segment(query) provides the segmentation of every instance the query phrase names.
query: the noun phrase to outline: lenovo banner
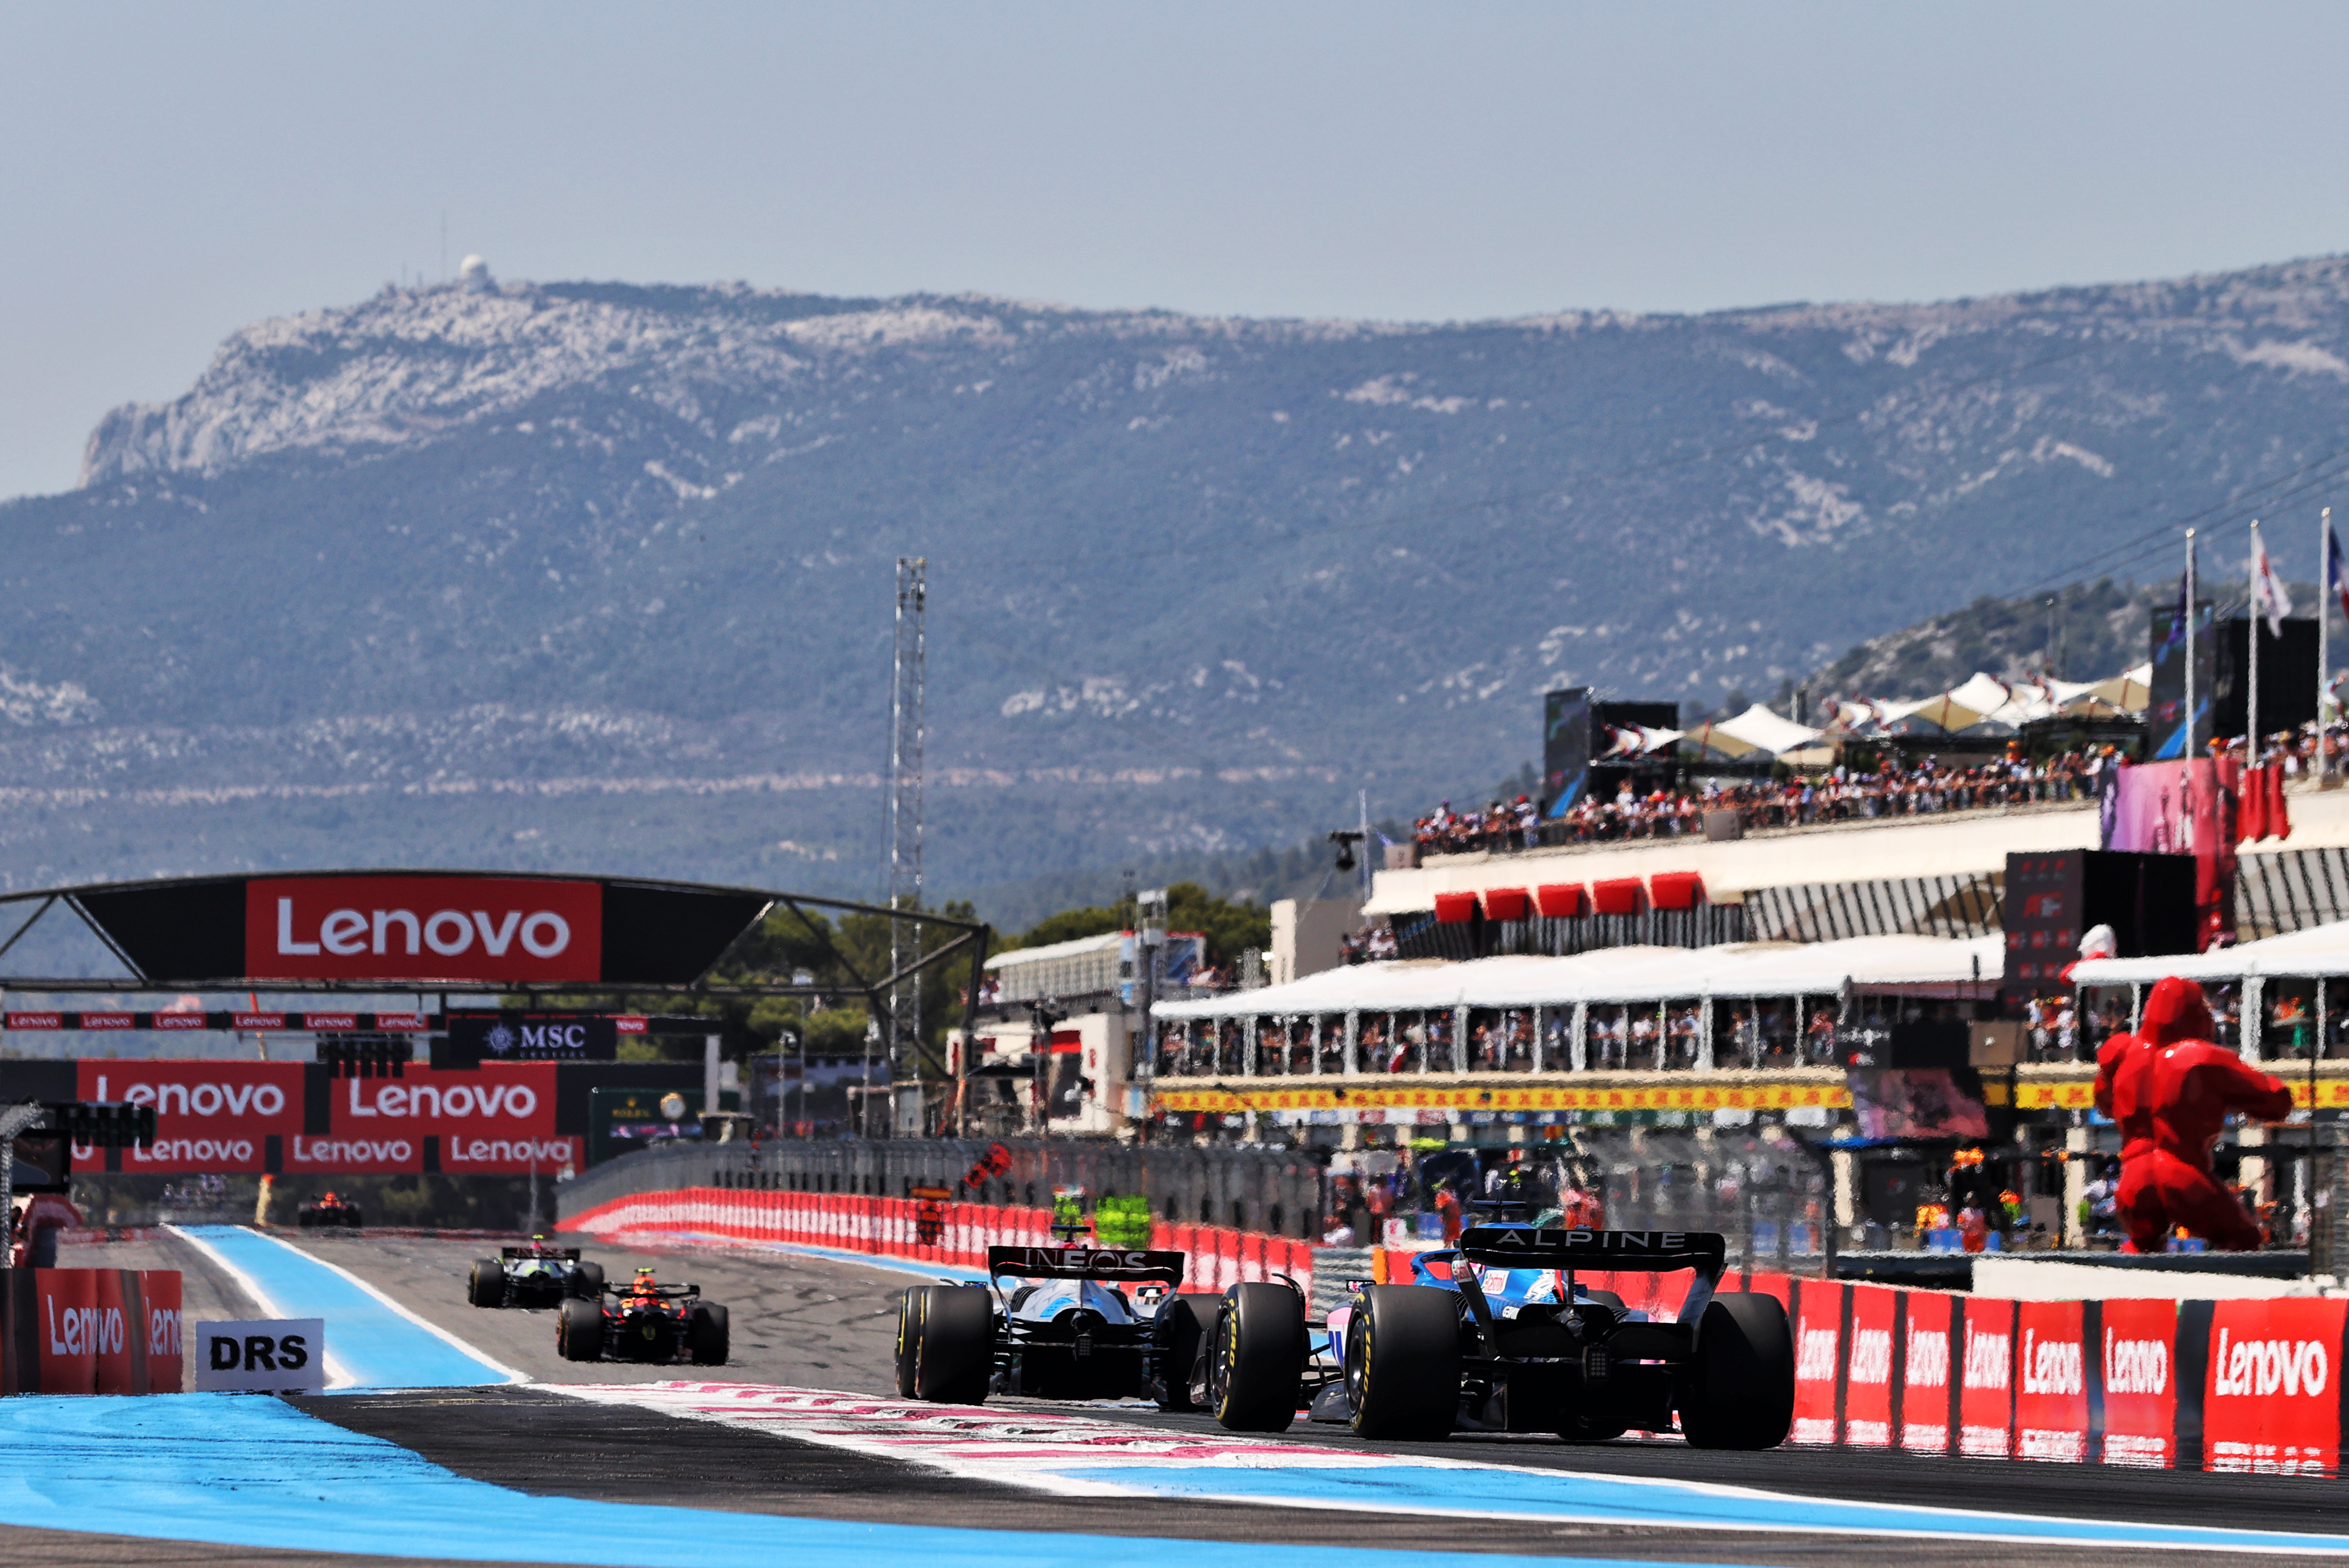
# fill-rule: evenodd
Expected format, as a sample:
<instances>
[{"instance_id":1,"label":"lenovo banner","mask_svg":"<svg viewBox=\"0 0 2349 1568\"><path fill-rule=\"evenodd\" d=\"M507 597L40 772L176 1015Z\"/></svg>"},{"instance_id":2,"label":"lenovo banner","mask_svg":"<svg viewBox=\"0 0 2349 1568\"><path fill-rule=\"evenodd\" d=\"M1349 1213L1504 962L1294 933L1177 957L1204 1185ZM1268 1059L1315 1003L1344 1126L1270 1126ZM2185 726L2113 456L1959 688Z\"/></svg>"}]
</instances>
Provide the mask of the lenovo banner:
<instances>
[{"instance_id":1,"label":"lenovo banner","mask_svg":"<svg viewBox=\"0 0 2349 1568\"><path fill-rule=\"evenodd\" d=\"M2168 1468L2174 1464L2178 1392L2173 1374L2178 1313L2175 1303L2167 1300L2115 1300L2101 1303L2100 1358L2103 1400L2102 1462L2112 1465Z\"/></svg>"},{"instance_id":2,"label":"lenovo banner","mask_svg":"<svg viewBox=\"0 0 2349 1568\"><path fill-rule=\"evenodd\" d=\"M1913 1290L1905 1293L1905 1342L1902 1347L1903 1384L1899 1447L1915 1452L1947 1453L1951 1447L1951 1399L1953 1298L1945 1293Z\"/></svg>"},{"instance_id":3,"label":"lenovo banner","mask_svg":"<svg viewBox=\"0 0 2349 1568\"><path fill-rule=\"evenodd\" d=\"M1960 1450L1973 1457L2007 1458L2010 1454L2013 1411L2012 1382L2015 1303L1971 1298L1962 1303L1960 1413Z\"/></svg>"},{"instance_id":4,"label":"lenovo banner","mask_svg":"<svg viewBox=\"0 0 2349 1568\"><path fill-rule=\"evenodd\" d=\"M1793 1326L1796 1356L1796 1392L1790 1441L1805 1444L1832 1445L1838 1439L1837 1392L1844 1311L1849 1286L1806 1280L1799 1293Z\"/></svg>"},{"instance_id":5,"label":"lenovo banner","mask_svg":"<svg viewBox=\"0 0 2349 1568\"><path fill-rule=\"evenodd\" d=\"M82 1060L77 1064L79 1099L155 1107L157 1137L151 1145L120 1150L122 1171L147 1173L259 1173L264 1171L270 1137L291 1141L304 1127L304 1068L301 1064L198 1060Z\"/></svg>"},{"instance_id":6,"label":"lenovo banner","mask_svg":"<svg viewBox=\"0 0 2349 1568\"><path fill-rule=\"evenodd\" d=\"M323 1134L298 1134L286 1144L285 1168L288 1173L406 1173L425 1170L429 1138L441 1171L451 1174L521 1174L585 1163L578 1139L555 1133L556 1069L553 1064L522 1064L471 1071L442 1071L413 1066L400 1079L346 1078L330 1081L330 1129Z\"/></svg>"},{"instance_id":7,"label":"lenovo banner","mask_svg":"<svg viewBox=\"0 0 2349 1568\"><path fill-rule=\"evenodd\" d=\"M1847 1446L1883 1448L1892 1443L1892 1394L1899 1292L1889 1287L1867 1284L1851 1285L1850 1329L1847 1343L1847 1380L1844 1439Z\"/></svg>"},{"instance_id":8,"label":"lenovo banner","mask_svg":"<svg viewBox=\"0 0 2349 1568\"><path fill-rule=\"evenodd\" d=\"M2016 1308L2020 1344L2015 1353L2014 1452L2019 1459L2078 1462L2086 1458L2089 1419L2086 1376L2087 1355L2083 1335L2083 1303L2024 1302Z\"/></svg>"},{"instance_id":9,"label":"lenovo banner","mask_svg":"<svg viewBox=\"0 0 2349 1568\"><path fill-rule=\"evenodd\" d=\"M2338 1466L2341 1442L2339 1372L2347 1302L2337 1299L2221 1300L2212 1309L2202 1419L2206 1468L2213 1470L2316 1475L2332 1473Z\"/></svg>"},{"instance_id":10,"label":"lenovo banner","mask_svg":"<svg viewBox=\"0 0 2349 1568\"><path fill-rule=\"evenodd\" d=\"M446 983L684 985L698 979L771 905L765 894L688 885L458 873L342 872L248 879L230 877L119 885L74 892L70 902L145 980L241 989L286 981L428 986Z\"/></svg>"}]
</instances>

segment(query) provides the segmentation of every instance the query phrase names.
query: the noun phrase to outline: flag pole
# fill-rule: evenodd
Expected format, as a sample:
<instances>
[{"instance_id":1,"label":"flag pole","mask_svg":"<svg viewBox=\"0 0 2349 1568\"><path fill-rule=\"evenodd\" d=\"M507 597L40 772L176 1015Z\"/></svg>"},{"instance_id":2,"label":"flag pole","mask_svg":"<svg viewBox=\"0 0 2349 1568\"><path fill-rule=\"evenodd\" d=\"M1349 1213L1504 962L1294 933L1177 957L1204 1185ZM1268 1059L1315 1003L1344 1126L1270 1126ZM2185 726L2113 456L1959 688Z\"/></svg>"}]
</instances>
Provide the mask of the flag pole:
<instances>
[{"instance_id":1,"label":"flag pole","mask_svg":"<svg viewBox=\"0 0 2349 1568\"><path fill-rule=\"evenodd\" d=\"M2331 507L2325 506L2322 512L2319 545L2318 660L2316 772L2320 789L2329 782L2329 768L2326 752L2327 729L2324 708L2329 671L2329 604L2333 587L2331 578Z\"/></svg>"},{"instance_id":2,"label":"flag pole","mask_svg":"<svg viewBox=\"0 0 2349 1568\"><path fill-rule=\"evenodd\" d=\"M2185 583L2185 729L2181 742L2181 759L2189 763L2195 760L2197 726L2196 654L2195 624L2196 620L2195 530L2189 527L2186 532L2187 556Z\"/></svg>"},{"instance_id":3,"label":"flag pole","mask_svg":"<svg viewBox=\"0 0 2349 1568\"><path fill-rule=\"evenodd\" d=\"M2255 517L2251 522L2251 592L2247 624L2248 655L2248 684L2244 766L2252 767L2260 764L2259 701L2261 660L2259 630L2263 618L2265 582L2259 522Z\"/></svg>"}]
</instances>

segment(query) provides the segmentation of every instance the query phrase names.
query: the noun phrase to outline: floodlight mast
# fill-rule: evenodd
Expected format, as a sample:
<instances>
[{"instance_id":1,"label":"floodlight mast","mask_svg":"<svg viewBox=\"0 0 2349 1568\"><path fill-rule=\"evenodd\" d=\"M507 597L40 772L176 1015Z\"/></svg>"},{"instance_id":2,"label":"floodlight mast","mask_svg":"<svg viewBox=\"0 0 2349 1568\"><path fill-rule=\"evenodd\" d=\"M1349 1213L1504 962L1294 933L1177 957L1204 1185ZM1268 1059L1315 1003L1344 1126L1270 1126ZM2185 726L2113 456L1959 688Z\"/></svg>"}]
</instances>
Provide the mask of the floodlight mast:
<instances>
[{"instance_id":1,"label":"floodlight mast","mask_svg":"<svg viewBox=\"0 0 2349 1568\"><path fill-rule=\"evenodd\" d=\"M919 911L922 893L925 666L926 556L896 558L889 816L890 840L888 904L893 910ZM922 1033L919 975L892 989L889 1000L889 1045L893 1108L897 1086L909 1079L919 1085ZM892 921L892 972L904 975L920 959L922 947L919 921Z\"/></svg>"}]
</instances>

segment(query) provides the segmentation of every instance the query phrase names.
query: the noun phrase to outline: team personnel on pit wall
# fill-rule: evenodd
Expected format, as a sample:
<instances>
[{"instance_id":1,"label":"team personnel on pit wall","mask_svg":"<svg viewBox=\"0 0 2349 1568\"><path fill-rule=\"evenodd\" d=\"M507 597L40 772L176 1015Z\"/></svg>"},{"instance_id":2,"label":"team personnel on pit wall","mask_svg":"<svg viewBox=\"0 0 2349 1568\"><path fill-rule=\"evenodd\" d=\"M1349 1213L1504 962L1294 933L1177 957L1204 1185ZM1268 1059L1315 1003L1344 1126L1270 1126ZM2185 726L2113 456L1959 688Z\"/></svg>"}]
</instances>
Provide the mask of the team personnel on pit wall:
<instances>
[{"instance_id":1,"label":"team personnel on pit wall","mask_svg":"<svg viewBox=\"0 0 2349 1568\"><path fill-rule=\"evenodd\" d=\"M2172 976L2159 981L2147 1000L2137 1033L2113 1035L2099 1053L2095 1105L2120 1126L2124 1140L2117 1210L2135 1251L2161 1251L2175 1225L2231 1251L2257 1247L2261 1234L2235 1197L2220 1184L2212 1171L2210 1152L2230 1111L2274 1123L2291 1115L2292 1094L2282 1082L2244 1064L2233 1053L2211 1042L2212 1023L2203 992L2193 981Z\"/></svg>"}]
</instances>

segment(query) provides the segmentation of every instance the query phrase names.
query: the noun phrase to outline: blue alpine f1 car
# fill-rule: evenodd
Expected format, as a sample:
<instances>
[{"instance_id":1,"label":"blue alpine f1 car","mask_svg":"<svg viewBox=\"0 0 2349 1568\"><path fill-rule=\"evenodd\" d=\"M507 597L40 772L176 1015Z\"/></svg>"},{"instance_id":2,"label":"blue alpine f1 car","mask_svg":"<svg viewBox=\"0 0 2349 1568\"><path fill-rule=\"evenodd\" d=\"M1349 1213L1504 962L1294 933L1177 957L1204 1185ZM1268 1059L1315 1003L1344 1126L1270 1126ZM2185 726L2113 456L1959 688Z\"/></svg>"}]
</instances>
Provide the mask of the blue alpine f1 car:
<instances>
[{"instance_id":1,"label":"blue alpine f1 car","mask_svg":"<svg viewBox=\"0 0 2349 1568\"><path fill-rule=\"evenodd\" d=\"M1412 1284L1365 1284L1315 1333L1309 1330L1299 1293L1282 1284L1237 1284L1221 1300L1206 1344L1204 1399L1224 1426L1236 1430L1285 1430L1300 1407L1367 1438L1425 1438L1457 1431L1553 1432L1570 1441L1601 1441L1632 1429L1681 1432L1692 1447L1761 1449L1783 1443L1791 1424L1795 1389L1793 1340L1784 1306L1769 1294L1716 1294L1726 1251L1719 1234L1566 1229L1495 1222L1471 1227L1454 1249L1415 1255ZM1695 1279L1673 1322L1660 1322L1574 1280L1576 1270L1694 1272Z\"/></svg>"},{"instance_id":2,"label":"blue alpine f1 car","mask_svg":"<svg viewBox=\"0 0 2349 1568\"><path fill-rule=\"evenodd\" d=\"M1182 1252L1098 1247L1077 1241L1078 1227L1054 1227L1059 1245L989 1247L988 1283L916 1286L900 1294L895 1381L901 1397L978 1405L991 1394L1077 1400L1146 1397L1171 1410L1195 1407L1205 1322L1214 1312L1216 1297L1179 1292L1186 1258Z\"/></svg>"}]
</instances>

